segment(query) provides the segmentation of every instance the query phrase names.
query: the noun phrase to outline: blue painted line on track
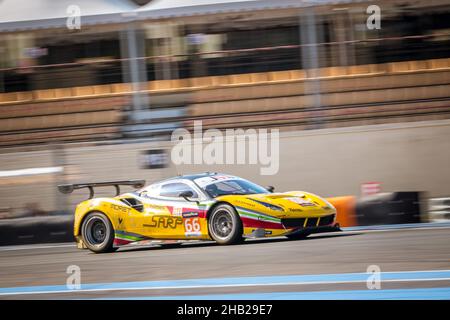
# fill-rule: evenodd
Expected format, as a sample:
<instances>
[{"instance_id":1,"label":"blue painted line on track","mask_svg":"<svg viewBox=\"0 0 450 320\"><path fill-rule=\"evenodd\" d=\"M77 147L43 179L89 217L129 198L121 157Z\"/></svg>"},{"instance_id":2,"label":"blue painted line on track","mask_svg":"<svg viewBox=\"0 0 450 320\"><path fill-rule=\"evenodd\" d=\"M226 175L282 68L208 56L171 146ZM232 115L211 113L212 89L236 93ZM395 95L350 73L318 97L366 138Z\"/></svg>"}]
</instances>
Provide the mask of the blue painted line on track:
<instances>
[{"instance_id":1,"label":"blue painted line on track","mask_svg":"<svg viewBox=\"0 0 450 320\"><path fill-rule=\"evenodd\" d=\"M350 290L328 291L304 292L280 292L258 293L222 294L200 295L157 296L112 298L100 299L101 300L450 300L450 287L442 288L428 288L408 289L364 290Z\"/></svg>"},{"instance_id":2,"label":"blue painted line on track","mask_svg":"<svg viewBox=\"0 0 450 320\"><path fill-rule=\"evenodd\" d=\"M103 283L82 284L79 290L70 290L64 285L38 286L0 288L0 295L36 293L52 293L86 291L137 290L168 289L197 288L208 287L259 286L301 284L318 284L356 282L366 282L369 276L369 273L344 273L340 274L293 275L281 276L265 276L243 277L217 278L169 280L127 282ZM381 272L380 277L380 281L427 281L450 280L450 270L430 270L427 271Z\"/></svg>"}]
</instances>

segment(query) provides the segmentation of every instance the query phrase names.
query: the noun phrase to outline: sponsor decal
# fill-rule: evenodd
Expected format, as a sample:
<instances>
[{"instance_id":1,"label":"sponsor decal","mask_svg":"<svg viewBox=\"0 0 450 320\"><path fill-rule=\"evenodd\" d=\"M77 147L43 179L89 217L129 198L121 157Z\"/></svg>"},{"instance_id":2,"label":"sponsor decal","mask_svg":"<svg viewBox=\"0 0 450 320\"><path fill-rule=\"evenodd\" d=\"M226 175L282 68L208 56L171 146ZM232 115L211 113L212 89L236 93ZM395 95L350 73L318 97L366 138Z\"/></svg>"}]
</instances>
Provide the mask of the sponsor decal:
<instances>
[{"instance_id":1,"label":"sponsor decal","mask_svg":"<svg viewBox=\"0 0 450 320\"><path fill-rule=\"evenodd\" d=\"M180 217L178 216L182 216L183 208L181 207L173 207L172 211L172 215L175 216Z\"/></svg>"},{"instance_id":2,"label":"sponsor decal","mask_svg":"<svg viewBox=\"0 0 450 320\"><path fill-rule=\"evenodd\" d=\"M301 206L305 207L310 206L316 206L316 204L312 202L308 199L304 199L299 197L289 197L285 199L300 205Z\"/></svg>"},{"instance_id":3,"label":"sponsor decal","mask_svg":"<svg viewBox=\"0 0 450 320\"><path fill-rule=\"evenodd\" d=\"M113 210L118 211L125 213L128 213L130 209L126 207L114 204L112 204L110 205Z\"/></svg>"},{"instance_id":4,"label":"sponsor decal","mask_svg":"<svg viewBox=\"0 0 450 320\"><path fill-rule=\"evenodd\" d=\"M201 232L186 232L185 235L187 237L197 237L202 236Z\"/></svg>"},{"instance_id":5,"label":"sponsor decal","mask_svg":"<svg viewBox=\"0 0 450 320\"><path fill-rule=\"evenodd\" d=\"M192 214L192 216L195 212L197 215L198 216L203 218L206 214L206 210L202 209L200 209L197 207L175 207L167 206L167 208L171 214L173 216L180 217L184 217L184 214Z\"/></svg>"},{"instance_id":6,"label":"sponsor decal","mask_svg":"<svg viewBox=\"0 0 450 320\"><path fill-rule=\"evenodd\" d=\"M153 204L150 204L146 203L146 207L149 209L153 209L163 211L161 210L165 210L167 207L165 206Z\"/></svg>"},{"instance_id":7,"label":"sponsor decal","mask_svg":"<svg viewBox=\"0 0 450 320\"><path fill-rule=\"evenodd\" d=\"M207 210L194 208L183 208L183 211L182 216L185 217L194 217L195 215L200 218L205 218L206 216Z\"/></svg>"},{"instance_id":8,"label":"sponsor decal","mask_svg":"<svg viewBox=\"0 0 450 320\"><path fill-rule=\"evenodd\" d=\"M246 198L249 200L251 200L260 204L272 210L280 211L284 211L284 209L280 206L272 204L262 201L250 198Z\"/></svg>"},{"instance_id":9,"label":"sponsor decal","mask_svg":"<svg viewBox=\"0 0 450 320\"><path fill-rule=\"evenodd\" d=\"M181 217L163 216L152 216L151 219L150 223L144 224L143 225L144 227L161 228L165 228L176 229L178 226L183 224L183 220Z\"/></svg>"},{"instance_id":10,"label":"sponsor decal","mask_svg":"<svg viewBox=\"0 0 450 320\"><path fill-rule=\"evenodd\" d=\"M252 203L246 202L239 200L238 201L237 199L236 204L244 205L243 206L255 207L256 205Z\"/></svg>"},{"instance_id":11,"label":"sponsor decal","mask_svg":"<svg viewBox=\"0 0 450 320\"><path fill-rule=\"evenodd\" d=\"M251 232L250 236L253 237L259 238L262 237L273 234L271 230L267 230L263 228L259 228L257 229L252 229Z\"/></svg>"},{"instance_id":12,"label":"sponsor decal","mask_svg":"<svg viewBox=\"0 0 450 320\"><path fill-rule=\"evenodd\" d=\"M197 212L183 212L182 215L183 218L187 218L198 217L199 215L199 213Z\"/></svg>"}]
</instances>

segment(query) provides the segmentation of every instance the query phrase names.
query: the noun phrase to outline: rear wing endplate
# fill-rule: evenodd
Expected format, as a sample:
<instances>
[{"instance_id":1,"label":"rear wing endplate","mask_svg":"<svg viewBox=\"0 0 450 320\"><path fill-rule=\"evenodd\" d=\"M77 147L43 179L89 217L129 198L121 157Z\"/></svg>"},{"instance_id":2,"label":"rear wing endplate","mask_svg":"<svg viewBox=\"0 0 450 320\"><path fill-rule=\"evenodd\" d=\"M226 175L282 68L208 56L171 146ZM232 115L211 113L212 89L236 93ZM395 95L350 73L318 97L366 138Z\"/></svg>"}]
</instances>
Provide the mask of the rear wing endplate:
<instances>
[{"instance_id":1,"label":"rear wing endplate","mask_svg":"<svg viewBox=\"0 0 450 320\"><path fill-rule=\"evenodd\" d=\"M72 193L76 189L88 188L90 192L89 200L94 197L94 188L99 187L114 186L116 190L116 196L120 194L120 186L122 185L131 186L137 189L142 188L145 184L145 180L127 180L123 181L118 181L102 182L88 183L68 184L64 184L58 185L58 189L61 193L68 194Z\"/></svg>"}]
</instances>

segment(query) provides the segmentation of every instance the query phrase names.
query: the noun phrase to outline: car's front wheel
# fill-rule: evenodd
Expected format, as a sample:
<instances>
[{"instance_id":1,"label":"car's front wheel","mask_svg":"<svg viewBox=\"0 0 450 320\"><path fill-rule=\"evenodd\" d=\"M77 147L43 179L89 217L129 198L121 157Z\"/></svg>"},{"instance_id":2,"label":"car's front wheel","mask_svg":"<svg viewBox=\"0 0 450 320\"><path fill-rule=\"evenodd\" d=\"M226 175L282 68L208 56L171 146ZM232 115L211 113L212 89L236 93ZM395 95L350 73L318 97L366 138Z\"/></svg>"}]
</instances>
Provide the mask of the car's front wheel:
<instances>
[{"instance_id":1,"label":"car's front wheel","mask_svg":"<svg viewBox=\"0 0 450 320\"><path fill-rule=\"evenodd\" d=\"M116 251L113 246L114 238L114 230L112 225L110 221L107 216L100 212L92 212L87 215L83 221L81 228L81 233L83 241L87 248L96 253L100 253Z\"/></svg>"},{"instance_id":2,"label":"car's front wheel","mask_svg":"<svg viewBox=\"0 0 450 320\"><path fill-rule=\"evenodd\" d=\"M242 241L243 229L242 222L239 217L235 210L231 205L225 204L221 204L215 207L209 216L208 223L208 227L210 235L217 243L222 244L231 244L238 243Z\"/></svg>"}]
</instances>

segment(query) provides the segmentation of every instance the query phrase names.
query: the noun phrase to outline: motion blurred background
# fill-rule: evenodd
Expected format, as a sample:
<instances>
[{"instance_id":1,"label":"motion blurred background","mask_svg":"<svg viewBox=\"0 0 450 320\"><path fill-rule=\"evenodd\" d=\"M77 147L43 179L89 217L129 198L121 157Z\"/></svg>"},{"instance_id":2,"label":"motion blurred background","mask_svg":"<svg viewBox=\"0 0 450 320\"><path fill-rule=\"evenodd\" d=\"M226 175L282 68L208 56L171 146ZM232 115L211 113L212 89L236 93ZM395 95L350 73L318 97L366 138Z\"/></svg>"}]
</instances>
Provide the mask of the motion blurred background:
<instances>
[{"instance_id":1,"label":"motion blurred background","mask_svg":"<svg viewBox=\"0 0 450 320\"><path fill-rule=\"evenodd\" d=\"M148 183L181 173L219 171L238 175L264 185L274 185L277 191L306 190L328 197L345 196L361 197L367 193L406 191L422 192L437 205L436 214L428 220L444 219L449 216L445 198L450 197L450 2L443 0L364 1L360 0L155 0L151 1L111 0L0 0L0 218L11 218L71 214L76 203L86 198L83 192L69 196L58 194L56 184L145 178ZM175 128L192 129L194 119L203 121L203 129L263 128L280 129L279 173L272 176L260 176L259 165L174 165L170 160L171 134ZM381 10L381 28L369 28L367 7L376 4ZM81 12L79 29L72 13ZM111 195L113 191L105 189L97 195Z\"/></svg>"}]
</instances>

